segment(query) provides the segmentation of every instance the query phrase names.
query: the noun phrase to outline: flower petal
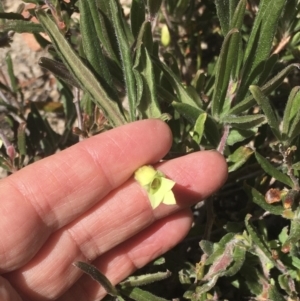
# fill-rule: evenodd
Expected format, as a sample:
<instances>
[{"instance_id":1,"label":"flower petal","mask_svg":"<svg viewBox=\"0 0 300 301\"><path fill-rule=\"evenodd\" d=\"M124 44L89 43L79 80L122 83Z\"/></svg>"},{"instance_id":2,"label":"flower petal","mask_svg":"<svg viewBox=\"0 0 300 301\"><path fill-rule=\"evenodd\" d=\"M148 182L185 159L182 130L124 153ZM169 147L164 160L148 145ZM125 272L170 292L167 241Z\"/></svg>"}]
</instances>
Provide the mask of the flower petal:
<instances>
[{"instance_id":1,"label":"flower petal","mask_svg":"<svg viewBox=\"0 0 300 301\"><path fill-rule=\"evenodd\" d=\"M142 186L145 186L150 184L156 176L157 172L153 167L149 165L147 166L145 165L136 170L134 176L135 180Z\"/></svg>"},{"instance_id":2,"label":"flower petal","mask_svg":"<svg viewBox=\"0 0 300 301\"><path fill-rule=\"evenodd\" d=\"M163 203L167 205L174 205L176 204L176 200L174 194L172 190L168 191L165 195L164 200L163 198Z\"/></svg>"}]
</instances>

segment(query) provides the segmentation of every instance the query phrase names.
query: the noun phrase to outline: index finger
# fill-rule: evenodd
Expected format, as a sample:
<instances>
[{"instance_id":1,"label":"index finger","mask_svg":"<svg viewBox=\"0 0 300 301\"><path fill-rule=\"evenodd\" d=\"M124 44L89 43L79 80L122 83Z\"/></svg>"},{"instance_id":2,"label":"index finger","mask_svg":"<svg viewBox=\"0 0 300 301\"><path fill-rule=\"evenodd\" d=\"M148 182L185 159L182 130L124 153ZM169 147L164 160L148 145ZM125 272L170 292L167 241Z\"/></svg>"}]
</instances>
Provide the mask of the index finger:
<instances>
[{"instance_id":1,"label":"index finger","mask_svg":"<svg viewBox=\"0 0 300 301\"><path fill-rule=\"evenodd\" d=\"M0 239L0 271L4 272L16 269L32 258L53 231L69 223L94 205L112 190L124 183L140 165L155 163L165 155L170 147L172 138L170 131L164 123L158 120L145 120L143 121L135 122L88 139L68 149L29 166L0 182L0 191L4 197L0 203L0 211L2 219L0 221L0 230L3 234Z\"/></svg>"}]
</instances>

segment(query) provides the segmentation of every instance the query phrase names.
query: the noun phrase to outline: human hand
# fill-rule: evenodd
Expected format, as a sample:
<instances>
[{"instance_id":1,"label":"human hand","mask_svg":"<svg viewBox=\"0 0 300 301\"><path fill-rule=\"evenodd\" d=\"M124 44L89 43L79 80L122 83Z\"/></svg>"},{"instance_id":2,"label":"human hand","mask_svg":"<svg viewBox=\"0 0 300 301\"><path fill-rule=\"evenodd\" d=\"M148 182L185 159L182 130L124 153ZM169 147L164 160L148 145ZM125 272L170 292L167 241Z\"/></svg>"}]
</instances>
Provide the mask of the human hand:
<instances>
[{"instance_id":1,"label":"human hand","mask_svg":"<svg viewBox=\"0 0 300 301\"><path fill-rule=\"evenodd\" d=\"M175 246L189 231L192 221L192 215L188 207L213 193L224 183L227 173L226 161L219 153L212 151L199 152L155 165L168 152L172 140L170 130L163 122L156 120L145 120L123 126L93 137L57 154L35 163L0 181L1 200L0 205L0 273L0 301L37 300L91 301L99 299L105 295L104 288L71 264L76 261L91 262L115 284L149 262ZM173 189L178 204L172 206L162 205L152 211L146 192L132 177L136 169L145 164L152 164L177 183Z\"/></svg>"}]
</instances>

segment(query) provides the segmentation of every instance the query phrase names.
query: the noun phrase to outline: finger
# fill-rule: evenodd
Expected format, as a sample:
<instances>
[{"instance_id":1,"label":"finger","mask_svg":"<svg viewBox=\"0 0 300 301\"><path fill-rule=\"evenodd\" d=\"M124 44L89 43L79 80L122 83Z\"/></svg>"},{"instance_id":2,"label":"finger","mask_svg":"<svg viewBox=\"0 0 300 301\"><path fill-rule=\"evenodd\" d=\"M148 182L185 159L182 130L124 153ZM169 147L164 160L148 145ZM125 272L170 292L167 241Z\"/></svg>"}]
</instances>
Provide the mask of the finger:
<instances>
[{"instance_id":1,"label":"finger","mask_svg":"<svg viewBox=\"0 0 300 301\"><path fill-rule=\"evenodd\" d=\"M22 301L21 297L18 294L11 285L5 278L1 277L0 278L0 300L3 301Z\"/></svg>"},{"instance_id":2,"label":"finger","mask_svg":"<svg viewBox=\"0 0 300 301\"><path fill-rule=\"evenodd\" d=\"M0 226L1 237L0 242L0 272L16 269L30 259L44 243L52 232L73 220L94 205L112 190L120 185L128 179L138 167L144 164L156 162L166 154L171 144L171 134L169 129L163 122L156 120L146 120L129 124L91 138L53 156L31 165L4 180L0 181L0 192L5 196L0 203L0 211L1 215Z\"/></svg>"},{"instance_id":3,"label":"finger","mask_svg":"<svg viewBox=\"0 0 300 301\"><path fill-rule=\"evenodd\" d=\"M226 178L227 172L226 163L223 157L217 152L201 152L162 163L158 168L161 170L177 183L174 190L178 204L173 206L162 205L153 211L151 207L146 193L142 187L132 179L125 183L119 188L112 192L100 203L96 205L82 216L70 224L55 233L32 261L21 269L10 274L9 278L19 290L30 294L31 299L35 298L36 290L43 296L54 298L66 290L70 284L75 282L80 275L79 271L73 269L72 262L76 260L93 260L150 225L156 220L175 212L182 208L190 205L206 197L221 186ZM43 286L46 281L48 285L45 289ZM42 275L38 271L44 271Z\"/></svg>"},{"instance_id":4,"label":"finger","mask_svg":"<svg viewBox=\"0 0 300 301\"><path fill-rule=\"evenodd\" d=\"M193 219L190 210L182 210L177 213L155 222L154 224L124 243L116 247L111 251L106 253L92 263L115 285L133 273L137 269L141 268L145 265L161 255L165 253L176 245L185 237L189 230ZM72 301L76 299L78 301L89 301L100 300L106 293L101 286L87 275L83 275L75 285L67 292L58 299L62 301Z\"/></svg>"}]
</instances>

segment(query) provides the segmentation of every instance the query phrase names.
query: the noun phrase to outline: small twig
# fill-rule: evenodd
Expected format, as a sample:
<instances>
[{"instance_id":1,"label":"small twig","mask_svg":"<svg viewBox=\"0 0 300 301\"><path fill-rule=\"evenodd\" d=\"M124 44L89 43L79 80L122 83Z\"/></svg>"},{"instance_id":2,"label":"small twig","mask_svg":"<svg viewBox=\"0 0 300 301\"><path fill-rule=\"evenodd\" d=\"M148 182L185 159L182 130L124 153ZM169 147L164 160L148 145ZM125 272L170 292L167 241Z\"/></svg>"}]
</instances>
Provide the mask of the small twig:
<instances>
[{"instance_id":1,"label":"small twig","mask_svg":"<svg viewBox=\"0 0 300 301\"><path fill-rule=\"evenodd\" d=\"M218 151L222 154L223 154L225 149L227 140L229 133L230 127L229 125L225 125L224 128L223 134L219 144L217 148L217 152Z\"/></svg>"},{"instance_id":2,"label":"small twig","mask_svg":"<svg viewBox=\"0 0 300 301\"><path fill-rule=\"evenodd\" d=\"M283 37L279 43L276 47L272 54L277 54L283 50L289 42L291 38L291 35L290 35L286 37Z\"/></svg>"},{"instance_id":3,"label":"small twig","mask_svg":"<svg viewBox=\"0 0 300 301\"><path fill-rule=\"evenodd\" d=\"M75 95L73 103L74 103L76 111L78 123L78 129L83 132L84 130L82 114L80 104L80 91L79 89L75 87ZM82 134L81 136L80 134L79 140L83 140Z\"/></svg>"}]
</instances>

